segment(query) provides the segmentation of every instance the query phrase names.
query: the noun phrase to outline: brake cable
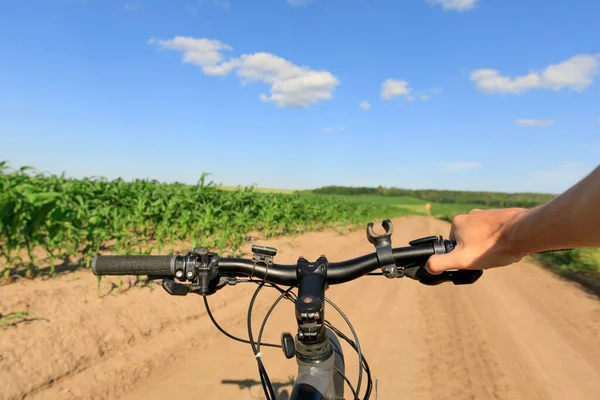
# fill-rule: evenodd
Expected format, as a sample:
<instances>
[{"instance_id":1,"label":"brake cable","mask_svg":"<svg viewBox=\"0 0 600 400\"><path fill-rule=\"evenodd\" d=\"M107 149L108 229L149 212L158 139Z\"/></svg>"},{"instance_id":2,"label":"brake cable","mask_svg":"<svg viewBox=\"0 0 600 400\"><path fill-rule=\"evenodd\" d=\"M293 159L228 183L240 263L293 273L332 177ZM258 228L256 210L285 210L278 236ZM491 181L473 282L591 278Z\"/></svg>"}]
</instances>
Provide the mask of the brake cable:
<instances>
[{"instance_id":1,"label":"brake cable","mask_svg":"<svg viewBox=\"0 0 600 400\"><path fill-rule=\"evenodd\" d=\"M370 368L366 359L363 354L362 360L363 362L363 367L367 375L367 386L364 399L369 399L372 391L372 386L373 386L371 373ZM330 322L326 320L325 322L326 326L332 330L335 334L346 341L354 350L358 352L357 348L355 343L342 332L334 326Z\"/></svg>"},{"instance_id":2,"label":"brake cable","mask_svg":"<svg viewBox=\"0 0 600 400\"><path fill-rule=\"evenodd\" d=\"M227 337L236 341L247 344L250 344L250 341L237 337L227 332L218 324L213 315L208 305L207 296L203 296L204 304L208 315L215 327L222 333ZM262 346L267 347L281 348L282 346L278 344L262 343Z\"/></svg>"},{"instance_id":3,"label":"brake cable","mask_svg":"<svg viewBox=\"0 0 600 400\"><path fill-rule=\"evenodd\" d=\"M282 299L288 295L293 288L294 287L291 287L286 290L282 292L280 296L275 300L270 308L266 314L261 325L257 341L258 341L257 346L257 351L260 355L260 351L261 341L262 337L266 323L269 317L272 312ZM278 346L281 347L283 346Z\"/></svg>"},{"instance_id":4,"label":"brake cable","mask_svg":"<svg viewBox=\"0 0 600 400\"><path fill-rule=\"evenodd\" d=\"M252 325L251 323L253 306L256 299L260 291L265 284L263 281L258 286L254 293L249 305L248 310L247 320L248 334L251 347L258 365L259 373L264 392L267 397L267 400L277 400L271 383L261 358L261 354L257 350L256 345L253 338L252 331Z\"/></svg>"},{"instance_id":5,"label":"brake cable","mask_svg":"<svg viewBox=\"0 0 600 400\"><path fill-rule=\"evenodd\" d=\"M356 389L355 399L358 400L358 396L360 389L362 381L362 351L361 353L358 337L352 325L347 317L338 306L325 296L325 301L331 305L342 317L348 325L354 337L355 342L357 347L357 351L359 360L359 372L358 383Z\"/></svg>"},{"instance_id":6,"label":"brake cable","mask_svg":"<svg viewBox=\"0 0 600 400\"><path fill-rule=\"evenodd\" d=\"M367 375L367 386L364 399L365 400L369 399L372 391L372 386L373 386L370 368L358 345L337 328L330 322L326 320L325 323L333 332L348 343L357 353L359 357L359 366L363 368ZM279 303L281 298L285 298L294 304L295 302L291 296L285 296L286 292L295 297L295 293L290 291L293 287L285 290L274 284L267 284L272 288L277 290L282 294L276 302ZM337 310L345 320L349 326L356 340L358 340L357 335L349 320L337 305L327 298L324 299ZM336 371L348 384L355 398L358 399L357 392L343 373L336 369ZM273 305L269 313L265 316L261 330L266 323L266 319L270 316L270 313L274 307ZM362 378L359 371L359 383L358 388L360 388L360 383ZM253 282L259 284L262 282L250 280L247 282Z\"/></svg>"},{"instance_id":7,"label":"brake cable","mask_svg":"<svg viewBox=\"0 0 600 400\"><path fill-rule=\"evenodd\" d=\"M222 333L227 337L235 341L240 342L246 344L250 344L250 341L237 337L229 333L222 328L215 319L213 314L208 304L207 296L203 296L204 305L208 315L214 326ZM260 339L261 335L259 335L258 342L258 347L263 346L265 347L282 348L281 344L261 343ZM240 280L236 283L248 283L250 282L259 284L259 282L252 280ZM273 284L267 282L266 286L275 288ZM281 293L281 288L277 287L280 291ZM289 294L294 295L291 291Z\"/></svg>"}]
</instances>

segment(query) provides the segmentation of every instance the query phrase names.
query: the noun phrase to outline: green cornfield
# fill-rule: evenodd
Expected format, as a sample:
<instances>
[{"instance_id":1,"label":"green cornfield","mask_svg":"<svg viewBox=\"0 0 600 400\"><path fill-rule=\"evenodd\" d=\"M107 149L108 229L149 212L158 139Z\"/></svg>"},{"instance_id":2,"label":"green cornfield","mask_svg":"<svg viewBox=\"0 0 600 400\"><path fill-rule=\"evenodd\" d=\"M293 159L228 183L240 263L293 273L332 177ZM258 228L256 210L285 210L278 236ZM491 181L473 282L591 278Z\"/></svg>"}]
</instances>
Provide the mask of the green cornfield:
<instances>
[{"instance_id":1,"label":"green cornfield","mask_svg":"<svg viewBox=\"0 0 600 400\"><path fill-rule=\"evenodd\" d=\"M334 226L355 226L374 218L386 218L396 215L398 208L387 205L346 201L338 197L309 194L258 193L251 186L232 191L219 190L215 184L206 180L206 174L202 175L195 186L176 183L168 184L146 180L125 181L120 179L110 181L100 178L71 179L64 176L42 174L29 167L11 170L5 162L0 162L0 274L6 280L18 276L33 277L41 275L55 275L57 265L88 266L93 255L105 253L120 254L168 254L174 252L178 244L207 247L221 251L227 250L235 254L246 241L249 232L260 232L263 237L292 234Z\"/></svg>"}]
</instances>

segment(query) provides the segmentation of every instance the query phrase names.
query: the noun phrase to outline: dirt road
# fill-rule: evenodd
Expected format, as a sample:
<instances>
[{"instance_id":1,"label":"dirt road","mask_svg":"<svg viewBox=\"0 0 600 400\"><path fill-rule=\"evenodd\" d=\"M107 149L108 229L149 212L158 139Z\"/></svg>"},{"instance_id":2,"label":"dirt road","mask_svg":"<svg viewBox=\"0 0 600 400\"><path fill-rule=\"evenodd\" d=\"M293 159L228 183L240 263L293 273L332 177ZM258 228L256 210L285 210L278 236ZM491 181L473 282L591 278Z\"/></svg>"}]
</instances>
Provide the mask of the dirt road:
<instances>
[{"instance_id":1,"label":"dirt road","mask_svg":"<svg viewBox=\"0 0 600 400\"><path fill-rule=\"evenodd\" d=\"M600 399L600 301L534 265L520 263L500 270L487 271L476 285L458 287L448 284L430 288L406 279L392 281L381 277L365 277L348 284L332 287L326 294L346 312L358 333L364 353L379 384L379 399ZM204 314L200 297L170 298L161 290L133 289L121 294L97 297L94 277L85 272L50 282L25 282L0 289L0 312L5 313L28 304L34 315L45 319L0 332L0 398L56 399L60 398L185 399L263 399L251 347L228 340L214 329ZM331 232L310 233L294 240L280 239L264 242L279 248L277 262L293 262L299 254L312 259L325 252L332 262L373 251L363 231L340 236ZM244 337L246 309L253 287L241 285L226 289L209 299L218 321L233 333ZM413 217L395 220L394 246L404 245L411 239L432 234L448 234L448 223L425 217ZM263 349L263 360L281 400L288 398L295 372L295 360L286 360L278 349ZM277 342L282 331L294 332L295 323L292 304L282 304L268 322L266 340ZM276 295L264 290L256 310L255 329ZM357 382L357 358L346 345L346 372L352 382ZM326 315L339 329L348 330L330 307Z\"/></svg>"}]
</instances>

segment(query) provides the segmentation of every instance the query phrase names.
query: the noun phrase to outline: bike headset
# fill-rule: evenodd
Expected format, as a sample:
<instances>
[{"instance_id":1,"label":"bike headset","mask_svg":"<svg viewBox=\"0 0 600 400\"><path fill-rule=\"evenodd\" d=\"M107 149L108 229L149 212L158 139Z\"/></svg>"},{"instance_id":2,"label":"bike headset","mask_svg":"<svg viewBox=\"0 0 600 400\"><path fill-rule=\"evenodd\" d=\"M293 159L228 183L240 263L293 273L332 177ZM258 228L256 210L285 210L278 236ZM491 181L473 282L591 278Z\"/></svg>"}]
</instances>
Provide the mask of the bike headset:
<instances>
[{"instance_id":1,"label":"bike headset","mask_svg":"<svg viewBox=\"0 0 600 400\"><path fill-rule=\"evenodd\" d=\"M451 282L457 285L474 283L482 276L483 270L446 271L436 275L429 274L424 266L431 255L448 253L456 247L455 239L444 240L442 236L430 236L411 241L407 247L392 248L391 241L393 226L391 220L384 220L382 224L385 234L375 234L372 222L367 225L367 239L376 247L376 252L345 261L330 263L323 254L313 264L301 256L295 265L274 264L273 259L277 252L275 248L252 245L253 259L223 258L205 248L196 248L184 255L160 256L95 256L90 264L94 275L147 275L149 280L162 279L162 286L170 295L183 296L192 293L202 295L207 314L217 329L231 339L251 345L256 360L263 389L267 400L275 400L275 394L261 358L260 346L282 348L286 358L305 357L310 353L309 361L318 361L318 357L323 355L327 347L320 344L329 343L324 330L328 328L345 341L358 353L359 371L356 389L342 372L336 369L353 393L355 400L359 399L363 368L368 377L364 399L369 399L372 389L372 380L369 366L361 351L357 334L349 320L339 307L323 294L329 285L344 283L366 275L383 275L390 279L408 277L430 286ZM217 323L208 304L207 297L228 285L247 282L258 284L249 304L247 318L248 340L239 338L228 333ZM295 304L298 329L295 339L288 332L281 335L281 344L262 343L261 339L269 316L283 298ZM256 342L253 336L251 324L253 306L260 291L265 285L280 292L280 296L275 300L264 317ZM342 317L348 325L355 340L351 339L324 318L324 303L331 305ZM190 281L190 284L177 283L175 279L181 282ZM297 295L291 290L298 287ZM278 285L289 286L285 290ZM372 272L379 268L382 272Z\"/></svg>"}]
</instances>

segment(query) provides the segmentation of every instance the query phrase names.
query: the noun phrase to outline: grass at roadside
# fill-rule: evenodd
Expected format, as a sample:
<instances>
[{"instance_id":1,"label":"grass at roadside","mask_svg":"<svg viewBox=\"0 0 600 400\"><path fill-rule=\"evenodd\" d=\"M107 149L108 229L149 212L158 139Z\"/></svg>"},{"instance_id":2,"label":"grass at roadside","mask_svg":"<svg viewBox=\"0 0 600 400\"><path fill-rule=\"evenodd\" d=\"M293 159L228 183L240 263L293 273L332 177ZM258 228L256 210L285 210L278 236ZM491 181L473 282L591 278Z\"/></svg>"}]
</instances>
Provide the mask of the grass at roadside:
<instances>
[{"instance_id":1,"label":"grass at roadside","mask_svg":"<svg viewBox=\"0 0 600 400\"><path fill-rule=\"evenodd\" d=\"M546 268L563 277L577 282L600 297L600 249L579 249L556 252L549 252L532 255L532 259L540 263Z\"/></svg>"},{"instance_id":2,"label":"grass at roadside","mask_svg":"<svg viewBox=\"0 0 600 400\"><path fill-rule=\"evenodd\" d=\"M426 204L430 204L430 215L446 221L451 222L453 217L457 215L466 213L475 208L486 209L490 207L474 204L464 204L442 203L429 202L422 200L409 197L395 196L365 195L331 195L342 198L348 201L377 204L389 206L393 206L399 209L402 215L427 215Z\"/></svg>"},{"instance_id":3,"label":"grass at roadside","mask_svg":"<svg viewBox=\"0 0 600 400\"><path fill-rule=\"evenodd\" d=\"M490 207L480 205L472 204L460 204L438 203L432 203L431 210L432 215L438 218L446 221L451 222L456 215L465 214L476 208L481 209L489 209Z\"/></svg>"}]
</instances>

